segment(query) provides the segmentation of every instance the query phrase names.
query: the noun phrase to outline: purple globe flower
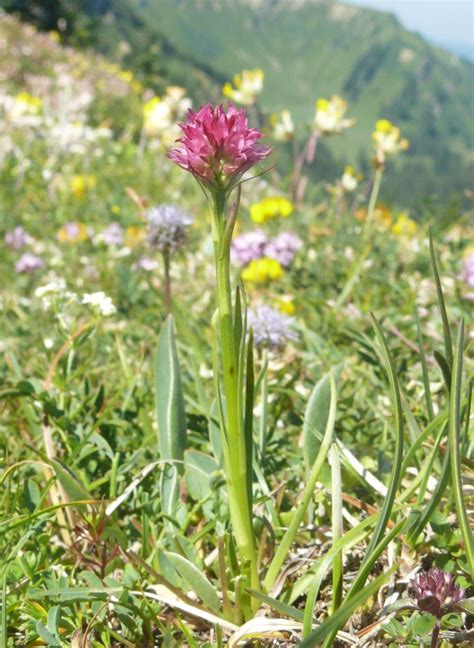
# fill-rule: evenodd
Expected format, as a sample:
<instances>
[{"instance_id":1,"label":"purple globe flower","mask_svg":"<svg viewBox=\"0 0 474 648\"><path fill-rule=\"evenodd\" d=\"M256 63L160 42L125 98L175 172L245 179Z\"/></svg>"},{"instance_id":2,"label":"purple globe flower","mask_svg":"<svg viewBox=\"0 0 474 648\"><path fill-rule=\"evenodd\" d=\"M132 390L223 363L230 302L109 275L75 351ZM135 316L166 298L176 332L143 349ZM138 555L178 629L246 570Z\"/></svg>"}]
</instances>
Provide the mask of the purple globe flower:
<instances>
[{"instance_id":1,"label":"purple globe flower","mask_svg":"<svg viewBox=\"0 0 474 648\"><path fill-rule=\"evenodd\" d=\"M455 582L455 576L436 567L428 571L417 575L411 582L411 591L419 610L431 613L438 618L453 610L457 603L462 600L464 596L464 592Z\"/></svg>"},{"instance_id":2,"label":"purple globe flower","mask_svg":"<svg viewBox=\"0 0 474 648\"><path fill-rule=\"evenodd\" d=\"M297 251L302 247L303 243L301 239L297 235L292 232L281 232L278 236L270 240L265 249L265 256L275 259L283 266L289 266L292 262Z\"/></svg>"},{"instance_id":3,"label":"purple globe flower","mask_svg":"<svg viewBox=\"0 0 474 648\"><path fill-rule=\"evenodd\" d=\"M29 274L33 273L37 269L44 267L44 261L39 257L28 252L22 255L18 260L15 266L16 273L25 273Z\"/></svg>"},{"instance_id":4,"label":"purple globe flower","mask_svg":"<svg viewBox=\"0 0 474 648\"><path fill-rule=\"evenodd\" d=\"M265 251L268 244L268 236L260 229L239 235L232 241L231 248L231 259L234 264L241 266L245 266L253 260L266 256Z\"/></svg>"},{"instance_id":5,"label":"purple globe flower","mask_svg":"<svg viewBox=\"0 0 474 648\"><path fill-rule=\"evenodd\" d=\"M267 305L259 305L254 310L250 309L248 313L248 320L249 326L253 328L254 341L256 346L265 347L277 350L283 348L288 341L299 339L297 333L293 330L294 318L285 315L279 311Z\"/></svg>"},{"instance_id":6,"label":"purple globe flower","mask_svg":"<svg viewBox=\"0 0 474 648\"><path fill-rule=\"evenodd\" d=\"M145 213L145 217L148 227L146 239L147 243L153 248L161 252L173 253L183 247L186 242L188 227L192 224L193 220L189 213L172 204L156 206Z\"/></svg>"},{"instance_id":7,"label":"purple globe flower","mask_svg":"<svg viewBox=\"0 0 474 648\"><path fill-rule=\"evenodd\" d=\"M17 225L13 230L6 233L5 238L5 244L13 250L18 250L25 246L28 242L30 237L27 234L23 227Z\"/></svg>"}]
</instances>

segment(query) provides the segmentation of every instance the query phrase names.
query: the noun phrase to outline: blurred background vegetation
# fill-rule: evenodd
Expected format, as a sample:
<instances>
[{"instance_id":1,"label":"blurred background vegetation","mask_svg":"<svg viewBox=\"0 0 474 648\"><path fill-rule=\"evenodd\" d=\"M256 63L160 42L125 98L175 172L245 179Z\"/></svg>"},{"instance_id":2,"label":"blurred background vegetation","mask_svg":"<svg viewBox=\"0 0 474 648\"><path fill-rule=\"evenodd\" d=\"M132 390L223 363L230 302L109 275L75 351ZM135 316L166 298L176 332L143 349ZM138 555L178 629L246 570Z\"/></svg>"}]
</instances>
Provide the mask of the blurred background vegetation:
<instances>
[{"instance_id":1,"label":"blurred background vegetation","mask_svg":"<svg viewBox=\"0 0 474 648\"><path fill-rule=\"evenodd\" d=\"M242 68L259 66L265 73L265 84L260 106L263 113L289 107L297 124L309 122L313 113L315 99L338 94L349 102L351 116L357 119L356 125L342 138L323 142L312 172L313 179L323 180L335 177L348 161L368 174L370 166L370 133L376 118L387 118L398 125L411 142L410 150L396 162L382 189L382 200L398 204L403 193L403 206L417 208L419 218L429 211L434 201L456 211L466 200L466 190L472 185L474 152L472 79L473 64L426 42L421 36L407 30L390 14L327 0L290 2L286 0L102 0L3 0L3 7L46 31L58 31L64 43L97 51L130 70L148 87L159 93L170 83L184 86L196 104L221 99L222 84ZM287 149L277 150L279 169L289 167L290 161Z\"/></svg>"}]
</instances>

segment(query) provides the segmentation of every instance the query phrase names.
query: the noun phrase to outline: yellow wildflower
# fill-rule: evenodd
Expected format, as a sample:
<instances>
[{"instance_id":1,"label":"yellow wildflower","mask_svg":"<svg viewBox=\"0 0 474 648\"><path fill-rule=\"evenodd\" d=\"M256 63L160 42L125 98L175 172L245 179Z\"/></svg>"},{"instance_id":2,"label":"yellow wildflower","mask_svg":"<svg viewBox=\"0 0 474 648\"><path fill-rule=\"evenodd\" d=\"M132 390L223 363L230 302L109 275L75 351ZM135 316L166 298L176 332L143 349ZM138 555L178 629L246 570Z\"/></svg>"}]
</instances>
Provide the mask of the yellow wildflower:
<instances>
[{"instance_id":1,"label":"yellow wildflower","mask_svg":"<svg viewBox=\"0 0 474 648\"><path fill-rule=\"evenodd\" d=\"M405 138L400 138L400 129L392 124L388 119L379 119L376 123L372 137L376 151L375 156L375 162L376 166L382 166L385 162L387 156L396 154L409 148L409 140Z\"/></svg>"},{"instance_id":2,"label":"yellow wildflower","mask_svg":"<svg viewBox=\"0 0 474 648\"><path fill-rule=\"evenodd\" d=\"M418 226L416 222L412 219L404 211L398 215L397 221L392 225L392 232L397 236L407 238L411 238L415 236L418 230Z\"/></svg>"},{"instance_id":3,"label":"yellow wildflower","mask_svg":"<svg viewBox=\"0 0 474 648\"><path fill-rule=\"evenodd\" d=\"M16 117L27 115L37 115L42 111L43 103L41 99L33 96L26 92L22 92L15 96L14 105L12 111L13 115Z\"/></svg>"},{"instance_id":4,"label":"yellow wildflower","mask_svg":"<svg viewBox=\"0 0 474 648\"><path fill-rule=\"evenodd\" d=\"M144 240L146 236L146 227L140 226L130 226L126 228L125 237L125 242L126 246L131 247L138 247Z\"/></svg>"},{"instance_id":5,"label":"yellow wildflower","mask_svg":"<svg viewBox=\"0 0 474 648\"><path fill-rule=\"evenodd\" d=\"M294 298L292 295L281 295L275 300L275 304L278 309L283 313L290 316L295 313Z\"/></svg>"},{"instance_id":6,"label":"yellow wildflower","mask_svg":"<svg viewBox=\"0 0 474 648\"><path fill-rule=\"evenodd\" d=\"M392 223L392 218L390 209L386 205L382 204L377 204L374 210L373 219L375 223L383 229L387 229ZM361 208L356 211L355 216L358 220L363 222L367 219L367 208Z\"/></svg>"},{"instance_id":7,"label":"yellow wildflower","mask_svg":"<svg viewBox=\"0 0 474 648\"><path fill-rule=\"evenodd\" d=\"M254 104L257 98L261 93L263 89L264 72L259 68L252 70L243 70L240 74L236 74L233 80L234 88L231 83L226 83L223 88L223 92L224 96L239 104L247 106Z\"/></svg>"},{"instance_id":8,"label":"yellow wildflower","mask_svg":"<svg viewBox=\"0 0 474 648\"><path fill-rule=\"evenodd\" d=\"M70 222L61 227L58 232L57 236L58 240L62 243L66 243L71 244L78 243L87 240L89 237L89 232L87 227L84 223L74 222Z\"/></svg>"},{"instance_id":9,"label":"yellow wildflower","mask_svg":"<svg viewBox=\"0 0 474 648\"><path fill-rule=\"evenodd\" d=\"M52 30L48 32L48 33L50 37L54 42L58 43L61 41L61 37L59 33L60 32L54 31L56 30Z\"/></svg>"},{"instance_id":10,"label":"yellow wildflower","mask_svg":"<svg viewBox=\"0 0 474 648\"><path fill-rule=\"evenodd\" d=\"M293 203L285 197L268 197L261 201L250 206L250 218L256 223L261 224L278 217L287 218L293 212L294 208Z\"/></svg>"},{"instance_id":11,"label":"yellow wildflower","mask_svg":"<svg viewBox=\"0 0 474 648\"><path fill-rule=\"evenodd\" d=\"M347 108L347 102L335 95L330 100L322 99L317 100L315 104L316 110L314 124L317 131L325 135L340 133L354 124L356 120L344 118Z\"/></svg>"},{"instance_id":12,"label":"yellow wildflower","mask_svg":"<svg viewBox=\"0 0 474 648\"><path fill-rule=\"evenodd\" d=\"M121 213L121 207L115 204L111 206L111 212L115 215L117 215Z\"/></svg>"},{"instance_id":13,"label":"yellow wildflower","mask_svg":"<svg viewBox=\"0 0 474 648\"><path fill-rule=\"evenodd\" d=\"M271 258L263 257L262 258L253 260L250 263L242 272L242 279L249 282L259 284L265 283L269 280L279 279L283 274L283 269L281 265L277 260Z\"/></svg>"},{"instance_id":14,"label":"yellow wildflower","mask_svg":"<svg viewBox=\"0 0 474 648\"><path fill-rule=\"evenodd\" d=\"M82 199L87 193L95 188L97 181L96 177L91 175L75 175L71 180L70 184L70 188L74 196L78 199Z\"/></svg>"},{"instance_id":15,"label":"yellow wildflower","mask_svg":"<svg viewBox=\"0 0 474 648\"><path fill-rule=\"evenodd\" d=\"M275 113L270 116L269 121L272 130L271 134L274 139L278 141L289 141L293 139L294 133L294 124L289 110L285 109L279 113Z\"/></svg>"}]
</instances>

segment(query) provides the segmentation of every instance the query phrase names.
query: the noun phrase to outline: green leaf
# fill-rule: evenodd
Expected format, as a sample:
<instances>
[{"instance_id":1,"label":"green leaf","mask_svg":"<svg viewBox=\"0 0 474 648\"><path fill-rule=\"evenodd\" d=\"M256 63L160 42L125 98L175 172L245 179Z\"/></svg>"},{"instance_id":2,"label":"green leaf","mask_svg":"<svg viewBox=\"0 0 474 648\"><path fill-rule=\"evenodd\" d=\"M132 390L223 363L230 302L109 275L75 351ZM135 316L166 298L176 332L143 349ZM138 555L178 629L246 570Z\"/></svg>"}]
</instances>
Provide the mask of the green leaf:
<instances>
[{"instance_id":1,"label":"green leaf","mask_svg":"<svg viewBox=\"0 0 474 648\"><path fill-rule=\"evenodd\" d=\"M51 459L51 463L53 467L58 480L70 501L83 500L89 500L93 499L88 491L75 474L70 469L57 459Z\"/></svg>"},{"instance_id":2,"label":"green leaf","mask_svg":"<svg viewBox=\"0 0 474 648\"><path fill-rule=\"evenodd\" d=\"M329 415L331 398L330 375L329 373L321 378L315 386L308 402L305 413L303 427L303 434L304 454L305 464L308 469L314 464L320 445L320 437L323 435L326 428ZM332 376L333 374L336 384L342 371L342 364L331 370Z\"/></svg>"},{"instance_id":3,"label":"green leaf","mask_svg":"<svg viewBox=\"0 0 474 648\"><path fill-rule=\"evenodd\" d=\"M171 462L178 462L166 465L161 475L160 484L162 509L165 513L170 515L174 512L179 496L179 476L182 472L182 462L186 445L186 417L180 370L176 346L173 318L170 313L167 318L160 334L156 357L156 401L158 432L158 443L161 458Z\"/></svg>"},{"instance_id":4,"label":"green leaf","mask_svg":"<svg viewBox=\"0 0 474 648\"><path fill-rule=\"evenodd\" d=\"M259 600L264 603L283 616L287 616L301 622L303 621L304 615L302 611L294 607L269 596L261 592L249 589L250 594L255 598Z\"/></svg>"},{"instance_id":5,"label":"green leaf","mask_svg":"<svg viewBox=\"0 0 474 648\"><path fill-rule=\"evenodd\" d=\"M211 492L214 475L219 469L219 467L213 458L203 452L193 449L188 449L185 453L184 458L185 464L186 486L188 491L192 498L198 501L207 498Z\"/></svg>"},{"instance_id":6,"label":"green leaf","mask_svg":"<svg viewBox=\"0 0 474 648\"><path fill-rule=\"evenodd\" d=\"M245 391L244 427L247 473L247 493L249 504L249 510L252 510L252 480L253 474L251 469L253 456L253 419L254 397L254 374L253 351L253 332L250 328L247 344Z\"/></svg>"},{"instance_id":7,"label":"green leaf","mask_svg":"<svg viewBox=\"0 0 474 648\"><path fill-rule=\"evenodd\" d=\"M436 624L436 618L432 615L428 613L425 613L418 616L413 616L410 620L408 626L409 630L416 635L421 637L426 635L431 632Z\"/></svg>"},{"instance_id":8,"label":"green leaf","mask_svg":"<svg viewBox=\"0 0 474 648\"><path fill-rule=\"evenodd\" d=\"M455 607L470 614L474 614L474 598L467 598L469 599L464 599L458 602Z\"/></svg>"},{"instance_id":9,"label":"green leaf","mask_svg":"<svg viewBox=\"0 0 474 648\"><path fill-rule=\"evenodd\" d=\"M180 370L177 354L173 319L172 315L168 315L161 332L158 344L156 358L156 401L160 456L166 460L182 460L186 444L186 418Z\"/></svg>"},{"instance_id":10,"label":"green leaf","mask_svg":"<svg viewBox=\"0 0 474 648\"><path fill-rule=\"evenodd\" d=\"M434 356L439 367L441 371L445 385L448 391L450 391L451 381L451 370L448 363L446 359L439 351L435 350L434 352Z\"/></svg>"},{"instance_id":11,"label":"green leaf","mask_svg":"<svg viewBox=\"0 0 474 648\"><path fill-rule=\"evenodd\" d=\"M389 379L392 405L394 410L395 422L395 444L393 460L393 465L386 497L382 509L380 518L377 524L365 555L364 561L368 560L372 551L380 541L383 535L388 522L391 516L393 506L401 477L401 469L403 458L403 423L401 397L398 381L392 357L384 336L383 330L375 317L371 312L371 317L374 330L381 346L385 366Z\"/></svg>"},{"instance_id":12,"label":"green leaf","mask_svg":"<svg viewBox=\"0 0 474 648\"><path fill-rule=\"evenodd\" d=\"M445 304L439 275L431 230L430 228L429 239L430 253L432 268L436 286L438 301L441 313L443 327L443 331L445 350L445 354L447 362L449 368L451 368L453 363L453 349L451 333Z\"/></svg>"},{"instance_id":13,"label":"green leaf","mask_svg":"<svg viewBox=\"0 0 474 648\"><path fill-rule=\"evenodd\" d=\"M462 370L464 335L464 322L461 321L458 332L453 363L452 380L450 395L449 410L448 448L449 452L452 478L452 486L457 515L466 550L466 556L471 578L474 579L474 537L471 530L469 518L466 508L466 504L463 492L463 482L461 469L460 444L460 432L461 424L460 417L462 382Z\"/></svg>"},{"instance_id":14,"label":"green leaf","mask_svg":"<svg viewBox=\"0 0 474 648\"><path fill-rule=\"evenodd\" d=\"M40 638L44 640L47 646L60 647L61 645L57 637L51 633L45 625L41 621L37 621L36 626L36 630Z\"/></svg>"},{"instance_id":15,"label":"green leaf","mask_svg":"<svg viewBox=\"0 0 474 648\"><path fill-rule=\"evenodd\" d=\"M218 595L215 589L208 579L203 575L202 570L181 555L171 552L165 552L166 556L173 565L182 578L186 581L189 586L193 591L209 608L215 612L219 612L220 608L220 604Z\"/></svg>"}]
</instances>

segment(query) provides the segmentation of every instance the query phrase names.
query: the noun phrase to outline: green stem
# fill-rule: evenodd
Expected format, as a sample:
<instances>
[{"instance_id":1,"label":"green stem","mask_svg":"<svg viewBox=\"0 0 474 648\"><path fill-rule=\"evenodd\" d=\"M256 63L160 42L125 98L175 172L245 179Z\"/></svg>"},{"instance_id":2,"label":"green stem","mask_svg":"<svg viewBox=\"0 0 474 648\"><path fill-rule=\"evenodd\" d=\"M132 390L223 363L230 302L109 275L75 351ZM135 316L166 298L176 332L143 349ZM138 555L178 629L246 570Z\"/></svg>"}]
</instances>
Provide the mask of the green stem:
<instances>
[{"instance_id":1,"label":"green stem","mask_svg":"<svg viewBox=\"0 0 474 648\"><path fill-rule=\"evenodd\" d=\"M167 249L162 253L164 265L164 298L166 310L168 314L172 314L172 298L171 287L170 264L170 251L171 250Z\"/></svg>"},{"instance_id":2,"label":"green stem","mask_svg":"<svg viewBox=\"0 0 474 648\"><path fill-rule=\"evenodd\" d=\"M226 474L231 520L241 562L241 573L249 578L250 587L259 591L260 587L257 565L257 555L253 537L252 514L247 489L247 471L252 469L247 464L247 457L244 430L244 417L242 409L242 400L239 396L239 377L238 366L239 350L235 340L230 275L230 241L232 232L228 230L229 224L226 218L227 197L224 192L217 192L214 197L214 207L212 228L213 233L217 282L218 319L223 381L223 393L225 397L225 427L223 431L223 441L227 446ZM258 600L252 599L251 604L255 611L258 607Z\"/></svg>"}]
</instances>

